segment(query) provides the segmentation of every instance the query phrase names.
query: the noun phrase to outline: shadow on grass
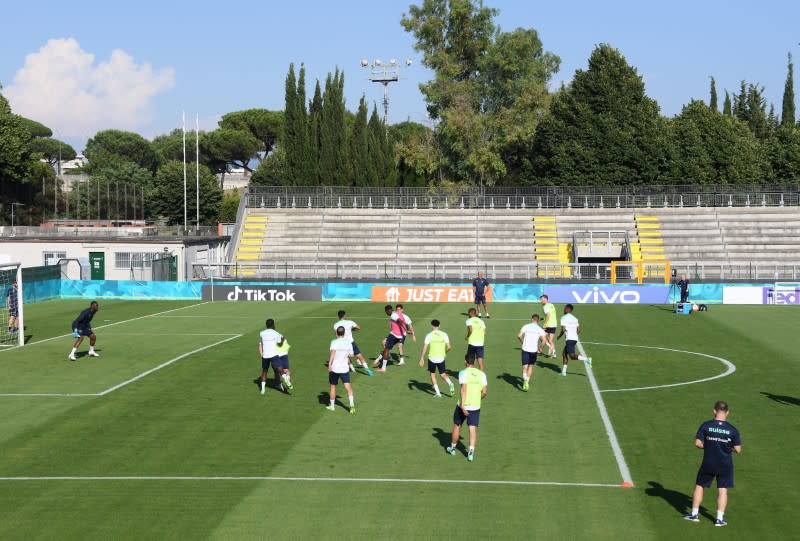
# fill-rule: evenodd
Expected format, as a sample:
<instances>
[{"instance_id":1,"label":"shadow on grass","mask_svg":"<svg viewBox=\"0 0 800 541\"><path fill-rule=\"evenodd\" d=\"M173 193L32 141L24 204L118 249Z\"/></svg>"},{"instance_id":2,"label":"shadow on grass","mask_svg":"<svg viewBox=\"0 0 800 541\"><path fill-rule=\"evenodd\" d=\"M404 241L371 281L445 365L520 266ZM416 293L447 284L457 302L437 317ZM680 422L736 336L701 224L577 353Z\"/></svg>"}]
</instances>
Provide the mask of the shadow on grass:
<instances>
[{"instance_id":1,"label":"shadow on grass","mask_svg":"<svg viewBox=\"0 0 800 541\"><path fill-rule=\"evenodd\" d=\"M432 395L436 395L431 384L427 382L422 382L415 379L411 379L408 383L409 390L415 390L423 392Z\"/></svg>"},{"instance_id":2,"label":"shadow on grass","mask_svg":"<svg viewBox=\"0 0 800 541\"><path fill-rule=\"evenodd\" d=\"M318 400L320 404L325 406L329 406L329 392L320 392L318 395ZM343 408L349 409L349 406L345 408L345 404L341 401L337 395L334 405Z\"/></svg>"},{"instance_id":3,"label":"shadow on grass","mask_svg":"<svg viewBox=\"0 0 800 541\"><path fill-rule=\"evenodd\" d=\"M508 384L518 390L521 390L522 382L522 378L511 374L506 372L497 376L496 375L496 379L505 381Z\"/></svg>"},{"instance_id":4,"label":"shadow on grass","mask_svg":"<svg viewBox=\"0 0 800 541\"><path fill-rule=\"evenodd\" d=\"M761 394L774 401L780 404L787 405L791 405L800 406L800 398L784 395L777 395L767 392L761 392Z\"/></svg>"},{"instance_id":5,"label":"shadow on grass","mask_svg":"<svg viewBox=\"0 0 800 541\"><path fill-rule=\"evenodd\" d=\"M441 447L445 449L451 444L452 434L451 432L446 432L442 429L434 426L432 436L437 439ZM459 441L458 447L463 447Z\"/></svg>"},{"instance_id":6,"label":"shadow on grass","mask_svg":"<svg viewBox=\"0 0 800 541\"><path fill-rule=\"evenodd\" d=\"M546 369L550 370L558 374L562 373L561 372L561 366L554 363L544 361L540 360L537 360L536 366Z\"/></svg>"},{"instance_id":7,"label":"shadow on grass","mask_svg":"<svg viewBox=\"0 0 800 541\"><path fill-rule=\"evenodd\" d=\"M692 497L682 492L669 489L657 482L653 481L648 481L649 486L645 491L648 496L661 498L675 509L678 513L682 515L691 511ZM699 514L713 521L716 517L701 506Z\"/></svg>"}]
</instances>

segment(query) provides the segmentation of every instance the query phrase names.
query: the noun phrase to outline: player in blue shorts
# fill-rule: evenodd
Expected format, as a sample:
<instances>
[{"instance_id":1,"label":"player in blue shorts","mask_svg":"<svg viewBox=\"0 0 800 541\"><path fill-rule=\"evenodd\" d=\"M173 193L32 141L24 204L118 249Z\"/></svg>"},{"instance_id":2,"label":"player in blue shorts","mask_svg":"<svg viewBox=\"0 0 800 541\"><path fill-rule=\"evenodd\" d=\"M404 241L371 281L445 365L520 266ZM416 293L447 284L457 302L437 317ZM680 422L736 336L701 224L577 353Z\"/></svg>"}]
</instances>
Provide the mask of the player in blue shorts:
<instances>
[{"instance_id":1,"label":"player in blue shorts","mask_svg":"<svg viewBox=\"0 0 800 541\"><path fill-rule=\"evenodd\" d=\"M459 372L460 394L459 402L456 406L453 416L454 425L450 444L445 450L451 455L455 455L460 436L461 427L466 420L469 428L469 446L467 456L468 461L473 462L477 438L477 429L479 425L481 402L487 395L487 378L484 372L475 368L475 358L467 355L465 359L466 368Z\"/></svg>"},{"instance_id":2,"label":"player in blue shorts","mask_svg":"<svg viewBox=\"0 0 800 541\"><path fill-rule=\"evenodd\" d=\"M539 325L539 314L533 314L530 323L523 326L518 334L518 338L521 343L521 356L523 387L523 391L528 391L533 373L533 369L536 363L540 344L543 346L548 344L545 337L545 332Z\"/></svg>"},{"instance_id":3,"label":"player in blue shorts","mask_svg":"<svg viewBox=\"0 0 800 541\"><path fill-rule=\"evenodd\" d=\"M76 340L68 357L69 361L76 361L76 352L85 337L89 338L90 348L89 346L88 356L99 357L99 355L94 348L96 341L96 336L93 331L91 326L91 322L95 314L99 309L99 305L97 301L92 301L87 309L83 310L72 323L72 335Z\"/></svg>"},{"instance_id":4,"label":"player in blue shorts","mask_svg":"<svg viewBox=\"0 0 800 541\"><path fill-rule=\"evenodd\" d=\"M345 338L346 329L341 326L336 329L337 338L332 341L330 345L330 352L328 364L328 371L330 388L329 393L329 405L326 409L330 411L335 411L336 387L340 380L344 386L348 396L350 414L355 414L356 410L354 402L354 396L350 380L350 370L349 372L350 358L354 355L352 344L352 340Z\"/></svg>"},{"instance_id":5,"label":"player in blue shorts","mask_svg":"<svg viewBox=\"0 0 800 541\"><path fill-rule=\"evenodd\" d=\"M724 515L728 500L728 489L734 487L734 475L732 453L741 453L742 447L740 435L737 429L727 421L729 413L729 405L724 401L719 401L714 404L714 419L703 423L698 429L695 440L695 446L703 451L703 459L696 478L696 484L693 495L692 510L682 518L694 522L699 522L699 509L702 502L705 487L710 489L713 479L717 480L718 495L717 502L717 512L714 525L718 527L727 526Z\"/></svg>"},{"instance_id":6,"label":"player in blue shorts","mask_svg":"<svg viewBox=\"0 0 800 541\"><path fill-rule=\"evenodd\" d=\"M478 310L478 317L482 317L480 310L481 304L486 314L487 319L490 318L486 301L487 291L490 287L489 280L485 279L482 272L478 272L477 277L472 283L474 291L475 306Z\"/></svg>"}]
</instances>

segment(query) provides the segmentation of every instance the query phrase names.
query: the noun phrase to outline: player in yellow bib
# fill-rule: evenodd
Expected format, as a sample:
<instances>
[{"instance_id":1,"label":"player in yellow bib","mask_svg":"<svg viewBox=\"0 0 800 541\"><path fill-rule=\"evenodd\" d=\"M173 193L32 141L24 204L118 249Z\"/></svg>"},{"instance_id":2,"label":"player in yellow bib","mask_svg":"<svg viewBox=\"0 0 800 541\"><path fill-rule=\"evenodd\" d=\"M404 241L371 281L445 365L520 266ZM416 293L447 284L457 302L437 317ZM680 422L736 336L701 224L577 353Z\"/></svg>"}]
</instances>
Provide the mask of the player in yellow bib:
<instances>
[{"instance_id":1,"label":"player in yellow bib","mask_svg":"<svg viewBox=\"0 0 800 541\"><path fill-rule=\"evenodd\" d=\"M431 321L432 331L424 338L424 344L419 361L419 366L423 368L425 355L428 352L428 369L433 387L437 398L442 396L436 381L436 371L438 370L440 376L447 384L449 388L451 396L455 396L455 388L446 371L445 360L446 353L452 348L448 334L439 329L440 325L440 321L435 319Z\"/></svg>"},{"instance_id":2,"label":"player in yellow bib","mask_svg":"<svg viewBox=\"0 0 800 541\"><path fill-rule=\"evenodd\" d=\"M555 306L549 302L549 297L546 295L542 295L539 300L543 306L544 317L543 326L546 334L545 337L545 342L548 346L549 350L548 355L552 358L556 358L555 342L554 338L558 325L558 318Z\"/></svg>"},{"instance_id":3,"label":"player in yellow bib","mask_svg":"<svg viewBox=\"0 0 800 541\"><path fill-rule=\"evenodd\" d=\"M461 427L466 420L469 427L469 446L466 460L473 462L474 456L480 415L481 401L487 394L487 378L484 372L475 368L475 357L465 356L466 368L459 372L459 381L461 385L460 400L455 409L453 417L454 424L451 443L445 450L451 455L455 455L460 436Z\"/></svg>"},{"instance_id":4,"label":"player in yellow bib","mask_svg":"<svg viewBox=\"0 0 800 541\"><path fill-rule=\"evenodd\" d=\"M467 356L477 360L480 370L484 372L484 349L486 329L486 325L484 321L478 317L476 309L472 308L468 311L469 318L466 320L467 332L465 339L468 343Z\"/></svg>"}]
</instances>

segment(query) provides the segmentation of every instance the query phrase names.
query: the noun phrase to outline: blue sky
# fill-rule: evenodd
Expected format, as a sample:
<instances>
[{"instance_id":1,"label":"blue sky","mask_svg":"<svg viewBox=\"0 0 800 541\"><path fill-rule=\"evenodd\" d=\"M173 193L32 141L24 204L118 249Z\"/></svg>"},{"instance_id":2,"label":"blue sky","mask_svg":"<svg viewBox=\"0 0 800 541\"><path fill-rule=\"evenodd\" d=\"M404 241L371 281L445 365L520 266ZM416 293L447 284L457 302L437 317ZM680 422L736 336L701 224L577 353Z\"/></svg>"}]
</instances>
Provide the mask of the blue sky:
<instances>
[{"instance_id":1,"label":"blue sky","mask_svg":"<svg viewBox=\"0 0 800 541\"><path fill-rule=\"evenodd\" d=\"M412 58L416 64L403 72L404 79L390 87L390 121L425 121L425 105L417 85L430 77L399 21L410 2L400 1L285 2L238 0L224 2L142 1L121 3L104 1L42 2L8 2L0 19L0 81L15 110L49 125L80 151L86 139L101 128L133 129L149 138L180 126L181 111L185 110L193 125L194 114L200 115L201 129L213 129L220 114L249 107L282 108L284 79L290 62L307 64L310 95L316 78L322 79L337 66L344 70L347 105L353 110L363 92L371 102L381 102L381 87L368 81L359 59ZM779 112L785 79L787 51L800 60L800 2L686 1L555 2L486 0L487 4L501 10L496 22L507 31L519 26L537 29L546 49L562 57L561 69L553 84L571 80L575 70L585 67L593 46L604 41L619 49L645 79L647 93L658 101L664 114L674 115L692 98L707 99L710 74L715 76L721 97L725 88L735 91L742 79L765 86L767 98Z\"/></svg>"}]
</instances>

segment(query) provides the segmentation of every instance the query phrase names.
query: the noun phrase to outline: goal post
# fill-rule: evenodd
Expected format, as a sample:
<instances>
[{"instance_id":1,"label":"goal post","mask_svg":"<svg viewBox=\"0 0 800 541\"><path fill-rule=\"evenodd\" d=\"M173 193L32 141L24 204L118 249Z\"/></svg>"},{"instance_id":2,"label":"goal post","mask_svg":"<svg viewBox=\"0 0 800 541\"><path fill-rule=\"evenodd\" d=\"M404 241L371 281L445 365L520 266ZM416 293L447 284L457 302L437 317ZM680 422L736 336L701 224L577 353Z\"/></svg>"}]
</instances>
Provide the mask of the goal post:
<instances>
[{"instance_id":1,"label":"goal post","mask_svg":"<svg viewBox=\"0 0 800 541\"><path fill-rule=\"evenodd\" d=\"M646 278L652 281L663 282L665 284L670 284L671 272L671 266L669 261L611 261L610 266L610 280L611 284L617 284L618 282L643 284Z\"/></svg>"},{"instance_id":2,"label":"goal post","mask_svg":"<svg viewBox=\"0 0 800 541\"><path fill-rule=\"evenodd\" d=\"M22 267L21 263L0 263L0 294L2 294L2 311L0 311L0 347L23 346L25 342Z\"/></svg>"}]
</instances>

